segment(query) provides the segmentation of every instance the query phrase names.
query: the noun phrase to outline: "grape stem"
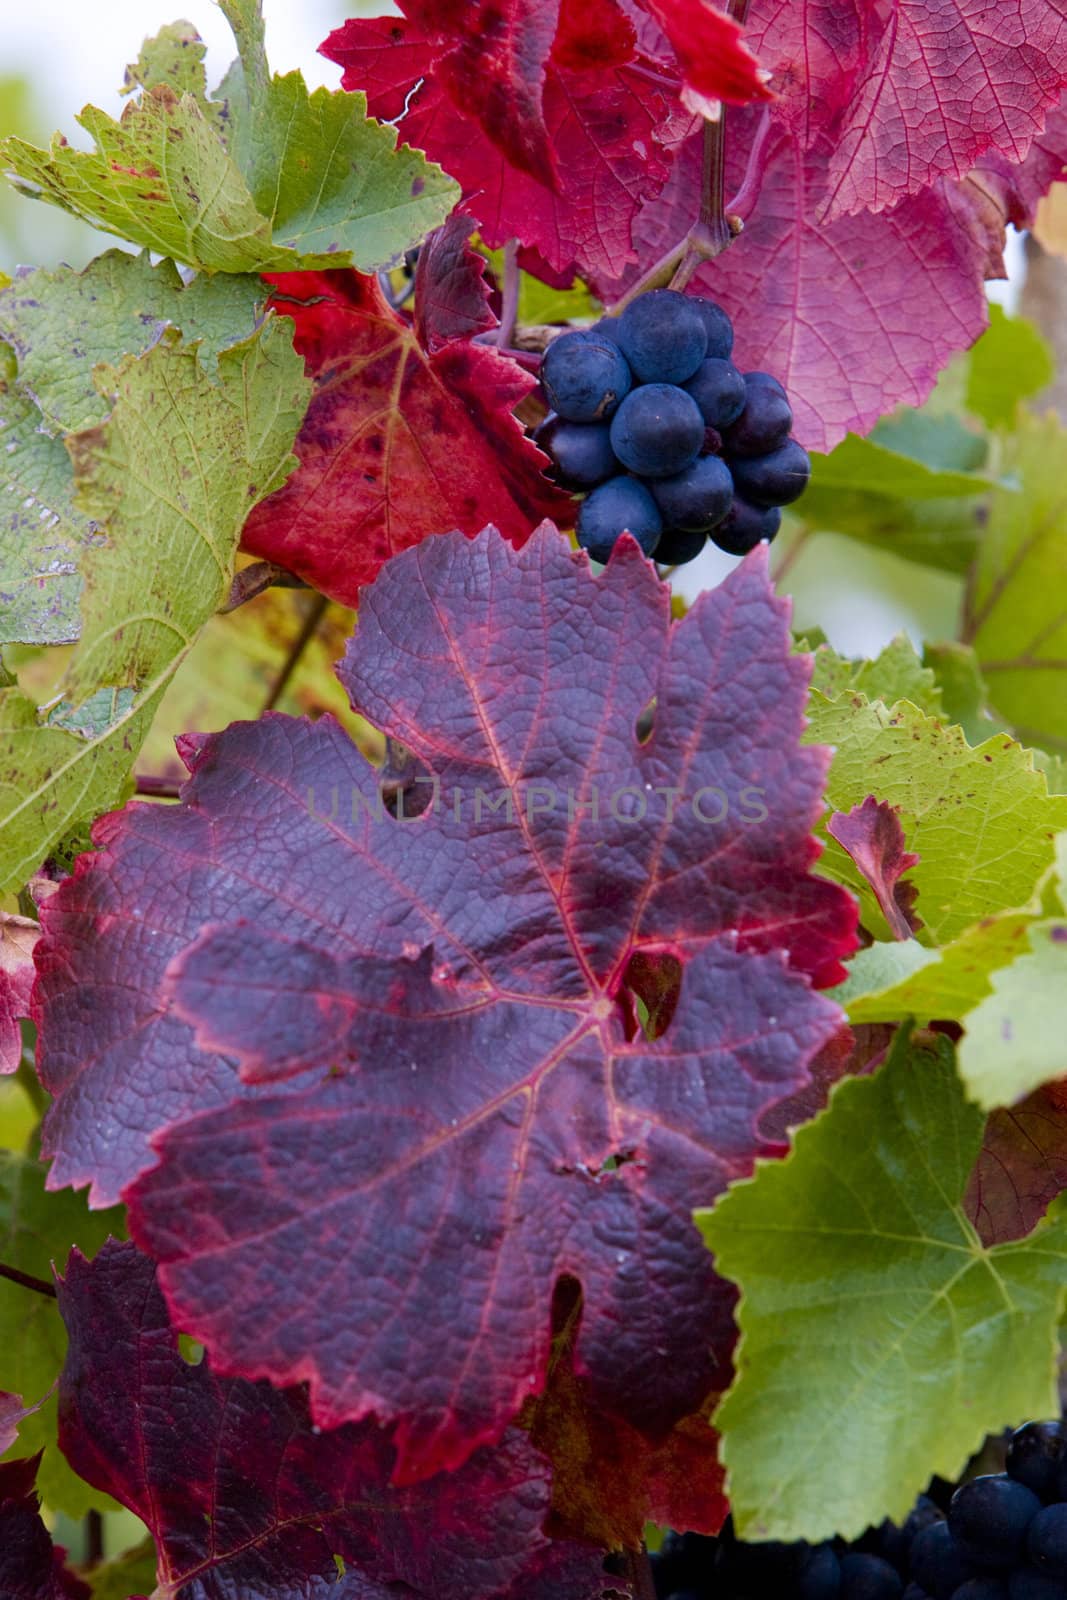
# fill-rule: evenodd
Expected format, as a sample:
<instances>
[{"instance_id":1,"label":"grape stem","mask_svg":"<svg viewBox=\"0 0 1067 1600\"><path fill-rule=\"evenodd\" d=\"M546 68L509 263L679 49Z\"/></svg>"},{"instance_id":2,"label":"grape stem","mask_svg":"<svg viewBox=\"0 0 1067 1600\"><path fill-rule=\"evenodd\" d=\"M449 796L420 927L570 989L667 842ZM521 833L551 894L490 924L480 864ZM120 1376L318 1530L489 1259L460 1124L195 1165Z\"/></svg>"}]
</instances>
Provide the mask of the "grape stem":
<instances>
[{"instance_id":1,"label":"grape stem","mask_svg":"<svg viewBox=\"0 0 1067 1600\"><path fill-rule=\"evenodd\" d=\"M499 327L495 332L495 344L501 349L511 346L517 321L520 287L520 273L518 263L518 239L509 237L504 246L501 318Z\"/></svg>"},{"instance_id":2,"label":"grape stem","mask_svg":"<svg viewBox=\"0 0 1067 1600\"><path fill-rule=\"evenodd\" d=\"M263 707L263 713L273 710L282 696L303 653L316 632L325 615L329 602L328 596L320 594L315 597L305 616L303 624L287 655L286 659L275 678Z\"/></svg>"},{"instance_id":3,"label":"grape stem","mask_svg":"<svg viewBox=\"0 0 1067 1600\"><path fill-rule=\"evenodd\" d=\"M639 1550L628 1552L627 1557L628 1570L627 1575L631 1585L633 1600L656 1600L656 1592L652 1568L647 1551L643 1545Z\"/></svg>"},{"instance_id":4,"label":"grape stem","mask_svg":"<svg viewBox=\"0 0 1067 1600\"><path fill-rule=\"evenodd\" d=\"M744 177L740 188L726 207L727 217L747 221L753 210L761 192L767 161L773 127L769 109L765 107L750 148Z\"/></svg>"}]
</instances>

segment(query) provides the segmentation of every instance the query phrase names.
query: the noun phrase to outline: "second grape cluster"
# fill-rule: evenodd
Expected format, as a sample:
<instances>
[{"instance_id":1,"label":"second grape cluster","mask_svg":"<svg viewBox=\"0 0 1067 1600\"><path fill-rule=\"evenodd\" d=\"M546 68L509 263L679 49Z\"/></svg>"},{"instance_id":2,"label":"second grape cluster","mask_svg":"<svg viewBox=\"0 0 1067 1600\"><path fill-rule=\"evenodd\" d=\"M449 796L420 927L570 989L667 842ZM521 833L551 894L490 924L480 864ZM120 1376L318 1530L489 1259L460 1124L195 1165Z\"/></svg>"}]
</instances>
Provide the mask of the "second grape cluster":
<instances>
[{"instance_id":1,"label":"second grape cluster","mask_svg":"<svg viewBox=\"0 0 1067 1600\"><path fill-rule=\"evenodd\" d=\"M547 348L540 377L551 411L534 436L552 460L560 485L584 493L577 520L578 543L595 559L604 563L621 533L628 529L646 553L665 565L678 565L696 558L708 537L725 552L739 556L778 533L782 507L800 497L810 477L810 458L791 434L793 418L785 390L773 376L760 372L741 373L731 362L735 334L726 312L712 300L664 289L637 296L619 317L606 317L591 329L564 333Z\"/></svg>"}]
</instances>

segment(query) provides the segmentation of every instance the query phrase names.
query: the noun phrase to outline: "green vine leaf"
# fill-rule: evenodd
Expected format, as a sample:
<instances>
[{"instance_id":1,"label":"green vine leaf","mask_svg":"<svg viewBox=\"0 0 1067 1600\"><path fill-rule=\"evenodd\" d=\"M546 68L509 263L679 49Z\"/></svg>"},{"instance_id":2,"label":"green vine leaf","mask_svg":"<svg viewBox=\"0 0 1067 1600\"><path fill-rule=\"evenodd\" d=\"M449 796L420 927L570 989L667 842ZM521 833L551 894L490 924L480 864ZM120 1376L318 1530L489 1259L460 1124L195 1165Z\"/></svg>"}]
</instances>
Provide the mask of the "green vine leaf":
<instances>
[{"instance_id":1,"label":"green vine leaf","mask_svg":"<svg viewBox=\"0 0 1067 1600\"><path fill-rule=\"evenodd\" d=\"M124 355L145 353L168 324L200 342L200 356L210 372L220 351L252 335L265 310L266 288L256 275L197 276L186 287L171 260L153 267L147 250L136 255L116 249L104 253L79 272L66 267L28 272L0 293L0 337L7 340L17 355L19 385L39 407L42 425L51 433L74 432L106 418L110 399L93 381L93 370L100 362L115 366Z\"/></svg>"},{"instance_id":2,"label":"green vine leaf","mask_svg":"<svg viewBox=\"0 0 1067 1600\"><path fill-rule=\"evenodd\" d=\"M903 698L936 717L945 715L940 692L934 673L918 656L910 640L904 635L898 635L873 659L852 659L841 656L827 644L821 643L814 648L812 687L828 699L836 699L845 694L860 693L869 701L881 701L890 707ZM797 646L798 652L810 648L803 639Z\"/></svg>"},{"instance_id":3,"label":"green vine leaf","mask_svg":"<svg viewBox=\"0 0 1067 1600\"><path fill-rule=\"evenodd\" d=\"M714 1420L721 1431L733 1516L743 1538L821 1539L838 1533L851 1538L886 1515L900 1522L933 1473L954 1480L987 1432L1058 1411L1056 1367L1067 1258L1067 1208L1061 1196L1037 1230L1020 1242L985 1248L960 1204L983 1138L984 1115L965 1099L947 1039L901 1031L885 1067L873 1077L846 1079L834 1090L828 1111L797 1131L791 1156L765 1165L697 1218L719 1270L741 1288L738 1377Z\"/></svg>"},{"instance_id":4,"label":"green vine leaf","mask_svg":"<svg viewBox=\"0 0 1067 1600\"><path fill-rule=\"evenodd\" d=\"M924 946L948 943L983 918L1024 906L1053 861L1055 834L1067 828L1067 798L1049 795L1044 777L1035 770L1032 753L1001 734L972 749L959 728L947 726L904 701L890 708L855 695L830 700L816 691L810 695L807 741L835 746L826 799L833 810L847 811L870 794L899 808L908 849L922 858L909 875L918 888L917 909L925 925L919 936ZM851 887L861 897L863 923L880 939L890 935L871 892L842 848L830 839L819 870Z\"/></svg>"},{"instance_id":5,"label":"green vine leaf","mask_svg":"<svg viewBox=\"0 0 1067 1600\"><path fill-rule=\"evenodd\" d=\"M108 422L69 437L80 506L106 532L106 543L87 553L81 640L59 689L65 727L43 722L33 704L15 688L0 692L0 890L21 885L49 850L78 823L117 804L138 750L173 674L229 591L239 533L249 509L280 486L295 464L290 450L310 392L287 324L270 319L256 334L219 355L217 381L207 375L195 347L184 346L172 329L147 353L101 375L101 387L116 398ZM101 691L117 695L111 722L99 717Z\"/></svg>"},{"instance_id":6,"label":"green vine leaf","mask_svg":"<svg viewBox=\"0 0 1067 1600\"><path fill-rule=\"evenodd\" d=\"M1023 318L1008 318L1000 306L990 305L990 325L968 355L965 401L968 410L992 428L1012 428L1016 422L1020 403L1044 389L1053 379L1054 367L1049 347L1034 326Z\"/></svg>"},{"instance_id":7,"label":"green vine leaf","mask_svg":"<svg viewBox=\"0 0 1067 1600\"><path fill-rule=\"evenodd\" d=\"M1061 466L1067 446L1067 432L1054 415L1020 414L1015 432L1004 440L1005 467L1022 491L1001 489L991 497L988 524L971 574L964 619L964 639L974 647L995 708L1027 742L1067 753L1067 605L1063 604L1067 574L1067 487Z\"/></svg>"},{"instance_id":8,"label":"green vine leaf","mask_svg":"<svg viewBox=\"0 0 1067 1600\"><path fill-rule=\"evenodd\" d=\"M225 103L205 101L199 59L176 25L153 40L129 73L141 92L116 122L100 109L88 106L77 119L94 140L94 151L76 150L57 134L46 152L16 137L0 142L9 178L24 193L50 202L112 233L206 272L242 273L354 266L367 273L394 261L444 220L460 196L458 185L420 152L398 144L395 128L367 117L365 94L319 89L310 94L299 72L271 77L263 50L260 6L235 1L226 9L241 49L241 61L224 83Z\"/></svg>"}]
</instances>

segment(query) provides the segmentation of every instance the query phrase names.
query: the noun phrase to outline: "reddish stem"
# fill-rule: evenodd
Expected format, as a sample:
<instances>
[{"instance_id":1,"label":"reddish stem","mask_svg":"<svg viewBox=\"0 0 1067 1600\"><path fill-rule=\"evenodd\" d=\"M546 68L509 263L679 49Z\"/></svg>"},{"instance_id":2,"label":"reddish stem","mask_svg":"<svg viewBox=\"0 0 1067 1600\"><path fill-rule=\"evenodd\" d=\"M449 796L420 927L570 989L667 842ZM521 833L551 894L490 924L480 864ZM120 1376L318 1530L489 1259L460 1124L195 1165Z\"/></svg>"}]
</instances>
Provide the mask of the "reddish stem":
<instances>
[{"instance_id":1,"label":"reddish stem","mask_svg":"<svg viewBox=\"0 0 1067 1600\"><path fill-rule=\"evenodd\" d=\"M135 774L135 790L137 794L152 798L179 799L180 785L175 780L150 774Z\"/></svg>"},{"instance_id":2,"label":"reddish stem","mask_svg":"<svg viewBox=\"0 0 1067 1600\"><path fill-rule=\"evenodd\" d=\"M745 220L751 215L761 192L773 127L769 109L765 106L749 152L745 174L740 188L726 207L727 215Z\"/></svg>"},{"instance_id":3,"label":"reddish stem","mask_svg":"<svg viewBox=\"0 0 1067 1600\"><path fill-rule=\"evenodd\" d=\"M520 272L518 264L518 240L510 237L504 245L501 320L495 335L495 344L502 350L511 345L517 320L520 288Z\"/></svg>"}]
</instances>

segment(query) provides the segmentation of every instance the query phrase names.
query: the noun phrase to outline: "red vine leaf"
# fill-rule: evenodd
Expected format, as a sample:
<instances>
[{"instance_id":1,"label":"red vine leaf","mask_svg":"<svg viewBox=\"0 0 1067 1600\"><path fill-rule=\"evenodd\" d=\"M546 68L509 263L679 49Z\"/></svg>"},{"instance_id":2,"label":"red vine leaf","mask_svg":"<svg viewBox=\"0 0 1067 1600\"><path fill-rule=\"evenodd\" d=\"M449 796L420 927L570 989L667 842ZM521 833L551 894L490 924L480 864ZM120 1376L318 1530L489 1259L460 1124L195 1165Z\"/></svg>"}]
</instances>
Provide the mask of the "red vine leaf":
<instances>
[{"instance_id":1,"label":"red vine leaf","mask_svg":"<svg viewBox=\"0 0 1067 1600\"><path fill-rule=\"evenodd\" d=\"M988 1119L983 1143L963 1204L986 1246L1019 1239L1030 1233L1053 1199L1067 1187L1067 1094L1064 1083L1051 1083L1040 1088L1015 1107L996 1109Z\"/></svg>"},{"instance_id":2,"label":"red vine leaf","mask_svg":"<svg viewBox=\"0 0 1067 1600\"><path fill-rule=\"evenodd\" d=\"M490 307L490 290L485 280L486 258L471 248L469 240L475 224L471 219L454 212L442 226L433 232L420 250L416 269L414 315L414 333L423 350L432 355L453 340L466 339L493 328L497 321Z\"/></svg>"},{"instance_id":3,"label":"red vine leaf","mask_svg":"<svg viewBox=\"0 0 1067 1600\"><path fill-rule=\"evenodd\" d=\"M702 116L717 114L719 101L743 103L774 97L766 85L755 56L745 47L743 30L733 18L716 9L711 0L645 0L646 6L662 29L672 48L684 83L682 100L690 110Z\"/></svg>"},{"instance_id":4,"label":"red vine leaf","mask_svg":"<svg viewBox=\"0 0 1067 1600\"><path fill-rule=\"evenodd\" d=\"M847 813L833 812L827 823L827 830L848 854L870 886L895 940L907 940L924 925L913 910L918 891L914 883L900 883L902 875L920 863L921 857L905 849L905 837L898 808L869 796Z\"/></svg>"},{"instance_id":5,"label":"red vine leaf","mask_svg":"<svg viewBox=\"0 0 1067 1600\"><path fill-rule=\"evenodd\" d=\"M1067 5L1058 0L893 0L877 7L860 0L806 0L803 6L783 4L783 0L754 0L749 38L812 132L831 133L834 146L816 220L821 223L866 210L886 211L943 178L962 179L987 151L1014 165L1024 160L1067 82Z\"/></svg>"},{"instance_id":6,"label":"red vine leaf","mask_svg":"<svg viewBox=\"0 0 1067 1600\"><path fill-rule=\"evenodd\" d=\"M487 243L496 248L512 237L537 250L553 271L616 279L636 257L631 241L631 225L641 203L657 193L668 176L673 150L694 124L678 98L679 81L669 68L640 56L630 60L633 26L618 12L617 32L593 70L579 70L551 59L544 75L543 116L557 160L559 186L556 192L507 157L434 77L435 47L431 38L412 24L393 18L347 21L321 45L321 52L344 68L343 86L366 91L372 116L398 118L401 139L429 154L459 181ZM565 15L565 62L579 59L590 42ZM601 28L608 21L601 6L589 20ZM582 0L569 0L580 16Z\"/></svg>"},{"instance_id":7,"label":"red vine leaf","mask_svg":"<svg viewBox=\"0 0 1067 1600\"><path fill-rule=\"evenodd\" d=\"M128 1191L136 1239L162 1262L162 1284L180 1320L229 1372L310 1383L315 1416L327 1426L371 1414L398 1422L399 1480L454 1465L501 1431L546 1378L553 1288L565 1276L579 1281L585 1302L576 1355L597 1404L661 1436L713 1387L719 1356L706 1345L722 1292L690 1215L767 1148L755 1128L765 1107L798 1089L841 1014L807 984L835 982L854 943L855 905L841 889L810 874L827 753L799 746L808 676L758 553L671 627L667 591L628 538L601 578L548 527L517 554L495 534L435 537L393 561L367 593L341 676L356 707L411 752L438 795L413 822L380 809L377 775L334 723L274 717L185 745L194 772L179 807L132 806L99 827L100 845L46 907L35 1004L42 1030L41 1073L56 1098L45 1135L55 1183L92 1181L104 1198L150 1165L150 1138L161 1163ZM652 1040L637 1029L628 973L635 952L681 962L681 990L665 1033ZM112 1114L100 1133L78 1114L86 1097ZM642 742L637 720L655 698L654 731ZM448 1330L426 1366L425 1328Z\"/></svg>"},{"instance_id":8,"label":"red vine leaf","mask_svg":"<svg viewBox=\"0 0 1067 1600\"><path fill-rule=\"evenodd\" d=\"M476 120L492 143L499 147L512 165L556 187L556 163L552 142L544 121L542 103L546 65L558 24L561 0L439 0L404 0L404 14L445 50L433 62L433 77L463 114Z\"/></svg>"},{"instance_id":9,"label":"red vine leaf","mask_svg":"<svg viewBox=\"0 0 1067 1600\"><path fill-rule=\"evenodd\" d=\"M553 488L541 473L548 460L527 437L512 411L535 388L535 380L495 350L448 331L472 315L471 283L442 311L440 277L458 257L454 228L420 277L431 304L417 307L418 325L432 341L425 350L412 328L387 306L375 280L350 272L273 275L275 309L294 318L296 345L316 386L294 449L301 464L281 489L254 508L241 535L244 549L282 565L337 601L353 606L387 559L430 535L457 528L471 536L491 521L512 544L520 545L543 516L555 513L564 521L574 502Z\"/></svg>"},{"instance_id":10,"label":"red vine leaf","mask_svg":"<svg viewBox=\"0 0 1067 1600\"><path fill-rule=\"evenodd\" d=\"M387 1600L401 1592L418 1600L597 1600L607 1587L598 1551L550 1541L540 1530L550 1497L547 1468L523 1434L513 1429L496 1450L477 1453L462 1470L404 1491L387 1488L394 1452L386 1436L368 1423L323 1433L312 1426L304 1393L218 1377L206 1361L194 1366L184 1361L150 1262L130 1244L109 1241L91 1263L74 1250L59 1286L59 1304L70 1342L60 1385L60 1442L77 1473L124 1504L146 1523L157 1545L159 1588L179 1600L247 1594L278 1596L318 1594L320 1584L339 1600Z\"/></svg>"},{"instance_id":11,"label":"red vine leaf","mask_svg":"<svg viewBox=\"0 0 1067 1600\"><path fill-rule=\"evenodd\" d=\"M546 1526L556 1537L582 1539L614 1549L639 1547L649 1521L677 1530L713 1534L720 1530L729 1509L724 1487L726 1474L718 1458L718 1438L709 1420L732 1375L728 1354L735 1338L730 1295L720 1296L721 1326L707 1329L707 1336L724 1357L714 1388L692 1414L678 1421L664 1437L648 1438L625 1419L600 1409L591 1393L589 1381L575 1370L573 1358L581 1297L573 1296L555 1343L545 1391L527 1404L522 1419L538 1449L552 1464L552 1510Z\"/></svg>"},{"instance_id":12,"label":"red vine leaf","mask_svg":"<svg viewBox=\"0 0 1067 1600\"><path fill-rule=\"evenodd\" d=\"M90 1588L65 1567L63 1549L55 1546L41 1517L35 1485L40 1455L34 1457L0 1463L0 1595L5 1600L89 1600ZM14 1397L2 1396L5 1401Z\"/></svg>"},{"instance_id":13,"label":"red vine leaf","mask_svg":"<svg viewBox=\"0 0 1067 1600\"><path fill-rule=\"evenodd\" d=\"M20 1019L29 1016L29 1002L34 974L33 953L40 931L38 924L30 919L0 911L0 1073L14 1073L20 1064L22 1047Z\"/></svg>"}]
</instances>

